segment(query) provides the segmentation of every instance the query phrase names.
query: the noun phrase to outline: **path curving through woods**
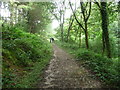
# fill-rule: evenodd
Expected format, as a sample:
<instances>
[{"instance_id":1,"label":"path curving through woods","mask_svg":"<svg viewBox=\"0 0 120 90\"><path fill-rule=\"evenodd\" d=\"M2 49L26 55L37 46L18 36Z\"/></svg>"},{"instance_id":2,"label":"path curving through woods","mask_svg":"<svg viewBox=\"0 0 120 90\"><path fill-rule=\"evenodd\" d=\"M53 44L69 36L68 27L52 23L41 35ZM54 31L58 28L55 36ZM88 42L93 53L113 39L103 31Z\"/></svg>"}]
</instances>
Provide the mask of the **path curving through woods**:
<instances>
[{"instance_id":1,"label":"path curving through woods","mask_svg":"<svg viewBox=\"0 0 120 90\"><path fill-rule=\"evenodd\" d=\"M73 59L71 55L70 55L60 48L55 44L53 42L54 55L54 57L50 62L48 67L45 71L44 78L45 79L41 81L38 85L39 88L101 88L101 86L102 86L100 82L94 78L93 74L91 74L88 70L81 66L77 64L75 60Z\"/></svg>"}]
</instances>

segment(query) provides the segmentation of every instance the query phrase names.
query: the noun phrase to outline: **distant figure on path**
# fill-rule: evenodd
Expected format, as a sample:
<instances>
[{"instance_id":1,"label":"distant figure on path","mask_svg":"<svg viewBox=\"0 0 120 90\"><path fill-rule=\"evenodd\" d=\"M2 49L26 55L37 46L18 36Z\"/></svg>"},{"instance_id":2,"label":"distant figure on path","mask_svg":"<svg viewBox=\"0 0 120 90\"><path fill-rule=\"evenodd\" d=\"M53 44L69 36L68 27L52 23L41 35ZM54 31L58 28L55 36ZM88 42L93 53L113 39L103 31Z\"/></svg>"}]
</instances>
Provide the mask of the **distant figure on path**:
<instances>
[{"instance_id":1,"label":"distant figure on path","mask_svg":"<svg viewBox=\"0 0 120 90\"><path fill-rule=\"evenodd\" d=\"M54 42L54 38L50 38L50 43Z\"/></svg>"}]
</instances>

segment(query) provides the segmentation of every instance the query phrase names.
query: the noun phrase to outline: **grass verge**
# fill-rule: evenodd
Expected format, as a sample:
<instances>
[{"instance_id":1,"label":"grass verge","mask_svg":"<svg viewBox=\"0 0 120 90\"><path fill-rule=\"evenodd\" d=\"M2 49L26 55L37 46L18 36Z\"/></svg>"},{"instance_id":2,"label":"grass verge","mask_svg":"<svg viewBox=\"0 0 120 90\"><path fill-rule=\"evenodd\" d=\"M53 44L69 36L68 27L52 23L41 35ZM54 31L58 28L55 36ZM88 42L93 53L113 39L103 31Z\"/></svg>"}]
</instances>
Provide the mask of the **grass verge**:
<instances>
[{"instance_id":1,"label":"grass verge","mask_svg":"<svg viewBox=\"0 0 120 90\"><path fill-rule=\"evenodd\" d=\"M63 42L56 42L56 44L57 44L71 54L73 54L74 57L75 55L76 60L81 63L82 61L82 63L85 67L90 69L95 75L97 77L107 86L111 88L120 88L120 69L119 67L120 63L118 62L118 58L114 58L110 59L106 57L96 53L90 50L88 50L84 48L80 48L74 44L67 43Z\"/></svg>"},{"instance_id":2,"label":"grass verge","mask_svg":"<svg viewBox=\"0 0 120 90\"><path fill-rule=\"evenodd\" d=\"M23 78L19 83L18 86L20 88L24 88L22 87L27 88L37 88L35 86L39 80L42 80L42 77L41 77L43 73L44 68L48 65L50 58L46 58L48 59L45 59L41 62L39 62L35 63L35 64L32 71L29 73L27 73L29 74L24 77Z\"/></svg>"}]
</instances>

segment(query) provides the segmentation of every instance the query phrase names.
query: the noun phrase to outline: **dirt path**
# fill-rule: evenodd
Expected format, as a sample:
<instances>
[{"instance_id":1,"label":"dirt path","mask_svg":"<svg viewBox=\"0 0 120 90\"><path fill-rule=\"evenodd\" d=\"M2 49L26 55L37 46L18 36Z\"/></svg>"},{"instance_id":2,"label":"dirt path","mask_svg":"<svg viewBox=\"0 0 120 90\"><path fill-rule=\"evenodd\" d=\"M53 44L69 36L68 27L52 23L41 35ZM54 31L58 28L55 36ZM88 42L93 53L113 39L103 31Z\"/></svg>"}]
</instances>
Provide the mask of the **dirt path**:
<instances>
[{"instance_id":1,"label":"dirt path","mask_svg":"<svg viewBox=\"0 0 120 90\"><path fill-rule=\"evenodd\" d=\"M51 60L49 65L46 71L45 70L44 80L40 83L39 83L38 87L41 88L49 88L53 87L60 88L100 88L101 86L100 82L92 78L93 76L90 72L83 67L78 65L75 60L73 60L72 56L71 56L63 50L59 48L59 47L54 44L53 43L54 54L54 58Z\"/></svg>"}]
</instances>

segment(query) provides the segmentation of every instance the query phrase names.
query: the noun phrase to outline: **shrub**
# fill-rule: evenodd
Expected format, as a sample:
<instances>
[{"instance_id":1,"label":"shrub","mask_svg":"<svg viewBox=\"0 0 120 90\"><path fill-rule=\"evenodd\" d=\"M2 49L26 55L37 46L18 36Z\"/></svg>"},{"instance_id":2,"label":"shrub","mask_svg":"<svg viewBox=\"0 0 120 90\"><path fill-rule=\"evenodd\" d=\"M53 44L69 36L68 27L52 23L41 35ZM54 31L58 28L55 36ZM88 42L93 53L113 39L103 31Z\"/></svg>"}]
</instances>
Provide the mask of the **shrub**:
<instances>
[{"instance_id":1,"label":"shrub","mask_svg":"<svg viewBox=\"0 0 120 90\"><path fill-rule=\"evenodd\" d=\"M3 66L4 70L3 71L3 87L12 87L11 85L13 81L13 78L16 78L12 76L14 71L9 69L12 68L7 66L13 65L18 66L24 69L27 67L33 66L36 62L43 62L43 60L47 60L51 55L51 50L50 46L51 47L49 43L41 37L35 34L32 34L25 32L19 28L17 27L10 27L9 29L5 28L3 29L2 34L3 32L2 37L3 41L2 42L2 46L3 50L2 48ZM7 65L8 61L10 65ZM8 82L10 83L7 83Z\"/></svg>"},{"instance_id":2,"label":"shrub","mask_svg":"<svg viewBox=\"0 0 120 90\"><path fill-rule=\"evenodd\" d=\"M116 68L115 66L114 68L114 64L112 60L113 59L108 59L108 58L103 56L99 54L97 54L93 52L87 50L83 51L81 51L79 50L76 55L76 56L80 61L83 60L85 62L86 66L90 68L95 74L97 76L101 78L105 83L109 85L114 85L112 86L116 88L116 86L117 88L119 84L118 84L120 80L119 76L117 75L119 75L118 72L119 72Z\"/></svg>"}]
</instances>

